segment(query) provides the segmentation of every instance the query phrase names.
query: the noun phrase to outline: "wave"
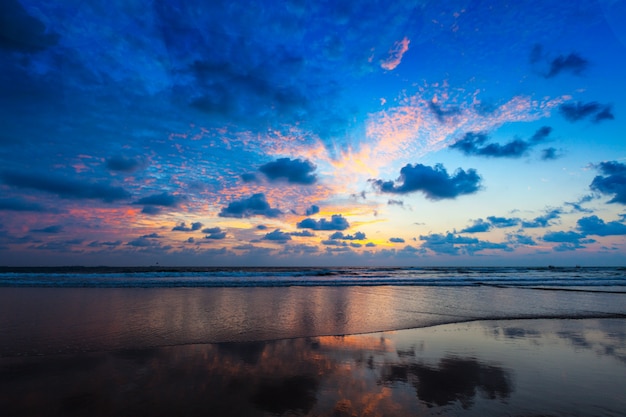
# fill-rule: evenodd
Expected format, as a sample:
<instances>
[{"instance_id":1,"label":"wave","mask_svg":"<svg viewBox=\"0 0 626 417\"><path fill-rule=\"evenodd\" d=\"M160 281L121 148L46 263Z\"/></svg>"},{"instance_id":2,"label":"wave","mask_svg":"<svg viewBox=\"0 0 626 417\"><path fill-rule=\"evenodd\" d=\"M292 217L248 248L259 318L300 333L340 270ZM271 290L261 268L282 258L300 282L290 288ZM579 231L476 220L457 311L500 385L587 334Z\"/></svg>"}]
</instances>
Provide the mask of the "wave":
<instances>
[{"instance_id":1,"label":"wave","mask_svg":"<svg viewBox=\"0 0 626 417\"><path fill-rule=\"evenodd\" d=\"M626 292L626 269L610 267L577 268L473 267L420 267L408 268L390 267L330 268L326 267L290 268L226 268L204 267L56 267L52 268L0 268L0 286L9 287L157 287L278 287L301 286L485 286L522 287L537 289L604 290L608 287L618 287L609 292Z\"/></svg>"}]
</instances>

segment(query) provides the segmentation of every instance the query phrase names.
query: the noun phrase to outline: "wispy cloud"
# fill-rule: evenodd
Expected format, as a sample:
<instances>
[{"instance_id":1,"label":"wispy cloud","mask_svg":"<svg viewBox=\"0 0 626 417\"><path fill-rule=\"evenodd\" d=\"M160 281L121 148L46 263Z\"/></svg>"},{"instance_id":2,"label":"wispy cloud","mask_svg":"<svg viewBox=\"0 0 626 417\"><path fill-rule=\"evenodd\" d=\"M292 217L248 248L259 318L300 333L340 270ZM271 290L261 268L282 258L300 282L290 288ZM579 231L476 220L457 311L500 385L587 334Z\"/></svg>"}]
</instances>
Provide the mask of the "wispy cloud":
<instances>
[{"instance_id":1,"label":"wispy cloud","mask_svg":"<svg viewBox=\"0 0 626 417\"><path fill-rule=\"evenodd\" d=\"M406 37L400 41L396 41L392 49L390 49L388 58L381 63L381 67L386 70L391 71L395 69L401 62L404 55L409 49L410 40Z\"/></svg>"}]
</instances>

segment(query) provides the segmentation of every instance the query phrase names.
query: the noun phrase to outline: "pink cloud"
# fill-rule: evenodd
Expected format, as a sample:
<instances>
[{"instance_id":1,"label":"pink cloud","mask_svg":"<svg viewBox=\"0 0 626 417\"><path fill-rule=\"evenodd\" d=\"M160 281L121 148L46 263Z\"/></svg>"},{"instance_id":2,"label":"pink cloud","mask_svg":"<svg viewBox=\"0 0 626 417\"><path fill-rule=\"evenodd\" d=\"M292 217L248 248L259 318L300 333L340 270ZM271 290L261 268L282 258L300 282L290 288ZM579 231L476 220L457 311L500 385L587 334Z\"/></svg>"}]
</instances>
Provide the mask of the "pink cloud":
<instances>
[{"instance_id":1,"label":"pink cloud","mask_svg":"<svg viewBox=\"0 0 626 417\"><path fill-rule=\"evenodd\" d=\"M410 40L406 37L399 41L395 42L394 46L389 52L389 56L386 60L381 63L382 68L390 71L395 69L401 62L403 55L408 51L409 47Z\"/></svg>"}]
</instances>

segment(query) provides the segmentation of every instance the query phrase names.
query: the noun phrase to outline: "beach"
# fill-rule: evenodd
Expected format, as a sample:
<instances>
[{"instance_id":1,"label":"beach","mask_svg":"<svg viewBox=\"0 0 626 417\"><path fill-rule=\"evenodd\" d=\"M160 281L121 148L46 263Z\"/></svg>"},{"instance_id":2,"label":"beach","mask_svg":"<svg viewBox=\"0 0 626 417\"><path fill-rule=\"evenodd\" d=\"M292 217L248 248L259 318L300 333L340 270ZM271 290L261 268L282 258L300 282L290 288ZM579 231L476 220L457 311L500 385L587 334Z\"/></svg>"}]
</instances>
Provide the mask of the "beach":
<instances>
[{"instance_id":1,"label":"beach","mask_svg":"<svg viewBox=\"0 0 626 417\"><path fill-rule=\"evenodd\" d=\"M0 391L2 416L91 416L230 415L389 416L420 415L474 416L495 415L528 416L620 416L626 408L626 317L623 287L589 291L478 286L310 286L203 288L150 288L0 287Z\"/></svg>"},{"instance_id":2,"label":"beach","mask_svg":"<svg viewBox=\"0 0 626 417\"><path fill-rule=\"evenodd\" d=\"M1 408L6 416L168 416L172 415L255 416L284 415L337 416L396 416L419 415L474 416L497 415L528 416L621 416L626 408L626 319L537 319L533 320L500 320L450 324L418 329L355 335L312 337L268 341L197 344L141 349L119 349L86 353L2 358L0 376Z\"/></svg>"}]
</instances>

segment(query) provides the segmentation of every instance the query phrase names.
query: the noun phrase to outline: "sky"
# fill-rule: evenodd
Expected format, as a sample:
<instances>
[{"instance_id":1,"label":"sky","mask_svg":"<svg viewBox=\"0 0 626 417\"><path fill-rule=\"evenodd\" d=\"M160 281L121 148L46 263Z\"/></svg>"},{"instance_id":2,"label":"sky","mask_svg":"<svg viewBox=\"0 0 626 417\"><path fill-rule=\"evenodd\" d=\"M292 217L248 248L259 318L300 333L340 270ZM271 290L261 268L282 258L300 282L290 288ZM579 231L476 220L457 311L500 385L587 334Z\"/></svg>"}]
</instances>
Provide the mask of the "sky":
<instances>
[{"instance_id":1,"label":"sky","mask_svg":"<svg viewBox=\"0 0 626 417\"><path fill-rule=\"evenodd\" d=\"M626 1L523 1L270 1L2 0L0 10L0 266L75 265L312 266L579 265L625 265L626 252Z\"/></svg>"}]
</instances>

